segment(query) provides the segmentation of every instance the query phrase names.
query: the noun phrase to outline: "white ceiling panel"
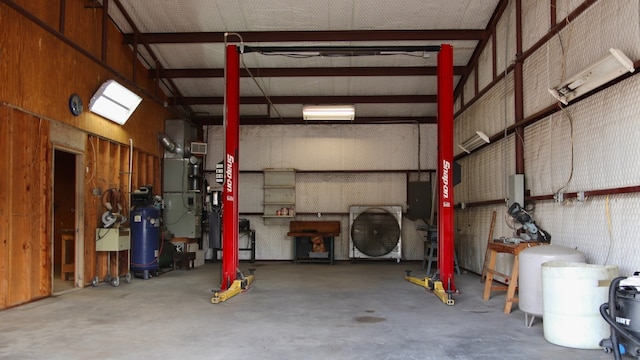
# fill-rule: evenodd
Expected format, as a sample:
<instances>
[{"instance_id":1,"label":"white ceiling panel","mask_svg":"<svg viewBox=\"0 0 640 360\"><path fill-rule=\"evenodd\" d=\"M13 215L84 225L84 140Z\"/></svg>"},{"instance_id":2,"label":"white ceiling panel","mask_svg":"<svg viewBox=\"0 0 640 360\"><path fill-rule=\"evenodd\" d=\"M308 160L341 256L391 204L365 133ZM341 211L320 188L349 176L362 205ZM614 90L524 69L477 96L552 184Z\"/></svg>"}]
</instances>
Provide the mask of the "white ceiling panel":
<instances>
[{"instance_id":1,"label":"white ceiling panel","mask_svg":"<svg viewBox=\"0 0 640 360\"><path fill-rule=\"evenodd\" d=\"M484 29L499 1L495 0L439 0L435 1L415 0L356 0L352 1L338 0L290 0L286 1L258 0L235 1L231 0L122 0L122 4L141 32L266 31L317 30L383 30L404 29L409 30L432 29Z\"/></svg>"},{"instance_id":2,"label":"white ceiling panel","mask_svg":"<svg viewBox=\"0 0 640 360\"><path fill-rule=\"evenodd\" d=\"M350 1L340 0L119 0L134 25L128 24L116 3L110 2L110 16L127 39L137 28L141 42L149 43L153 55L139 45L139 57L147 68L161 76L161 82L171 103L181 103L166 85L172 81L186 102L193 105L178 107L188 116L222 117L222 105L210 105L224 96L224 79L220 74L225 65L224 33L229 33L228 43L240 44L238 34L246 39L247 47L268 47L297 48L314 46L337 47L363 47L372 46L394 49L400 46L431 46L445 43L453 45L456 70L454 84L473 69L472 56L486 37L489 22L498 7L502 7L507 0L354 0ZM266 71L254 79L241 77L241 96L262 97L262 93L255 80L269 96L287 97L287 101L296 101L295 96L326 97L394 96L437 95L436 74L417 73L414 68L424 67L430 69L437 67L437 53L426 54L414 53L368 56L293 56L271 55L248 52L241 55L241 67ZM389 103L357 104L357 116L396 119L400 117L430 118L436 115L436 104L415 103L399 104L390 98ZM278 116L265 105L241 104L241 116ZM276 104L283 117L299 118L302 104ZM350 74L344 68L380 68L380 74ZM410 68L411 76L400 68ZM157 66L163 70L155 72Z\"/></svg>"}]
</instances>

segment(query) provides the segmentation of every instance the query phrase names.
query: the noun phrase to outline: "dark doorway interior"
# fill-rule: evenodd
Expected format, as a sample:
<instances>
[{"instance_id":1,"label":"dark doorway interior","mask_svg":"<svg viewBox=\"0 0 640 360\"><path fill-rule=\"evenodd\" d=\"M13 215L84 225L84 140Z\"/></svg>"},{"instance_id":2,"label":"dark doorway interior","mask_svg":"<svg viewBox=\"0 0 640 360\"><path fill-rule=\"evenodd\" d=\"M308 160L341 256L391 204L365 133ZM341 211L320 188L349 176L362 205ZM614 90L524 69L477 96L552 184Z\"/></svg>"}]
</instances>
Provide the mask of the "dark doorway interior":
<instances>
[{"instance_id":1,"label":"dark doorway interior","mask_svg":"<svg viewBox=\"0 0 640 360\"><path fill-rule=\"evenodd\" d=\"M56 148L54 158L54 193L53 197L54 223L53 260L53 293L64 291L75 287L76 231L76 198L75 194L76 184L76 155Z\"/></svg>"}]
</instances>

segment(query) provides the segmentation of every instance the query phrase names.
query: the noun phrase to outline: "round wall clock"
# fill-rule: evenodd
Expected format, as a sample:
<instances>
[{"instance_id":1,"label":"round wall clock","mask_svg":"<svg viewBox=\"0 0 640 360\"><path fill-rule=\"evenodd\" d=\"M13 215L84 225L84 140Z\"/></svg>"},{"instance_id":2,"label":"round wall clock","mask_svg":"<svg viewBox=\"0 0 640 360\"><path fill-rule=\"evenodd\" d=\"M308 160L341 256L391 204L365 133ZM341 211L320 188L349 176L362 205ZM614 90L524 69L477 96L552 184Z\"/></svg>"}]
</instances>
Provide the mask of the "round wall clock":
<instances>
[{"instance_id":1,"label":"round wall clock","mask_svg":"<svg viewBox=\"0 0 640 360\"><path fill-rule=\"evenodd\" d=\"M83 110L83 105L81 97L77 94L72 94L69 99L69 108L71 112L74 116L77 116L81 114Z\"/></svg>"}]
</instances>

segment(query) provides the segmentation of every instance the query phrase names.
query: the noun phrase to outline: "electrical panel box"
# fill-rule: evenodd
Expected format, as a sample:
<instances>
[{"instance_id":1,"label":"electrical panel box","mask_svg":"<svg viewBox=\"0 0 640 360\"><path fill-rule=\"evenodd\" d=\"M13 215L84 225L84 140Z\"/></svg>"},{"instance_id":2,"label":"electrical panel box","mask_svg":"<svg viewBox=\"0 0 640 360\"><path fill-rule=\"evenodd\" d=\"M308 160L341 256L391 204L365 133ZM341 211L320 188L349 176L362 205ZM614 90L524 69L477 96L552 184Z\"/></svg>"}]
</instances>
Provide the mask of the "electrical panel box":
<instances>
[{"instance_id":1,"label":"electrical panel box","mask_svg":"<svg viewBox=\"0 0 640 360\"><path fill-rule=\"evenodd\" d=\"M408 184L408 204L406 216L410 219L422 219L427 222L431 213L431 182L423 181L410 181Z\"/></svg>"},{"instance_id":2,"label":"electrical panel box","mask_svg":"<svg viewBox=\"0 0 640 360\"><path fill-rule=\"evenodd\" d=\"M96 228L96 251L119 251L126 250L130 249L130 232L129 228Z\"/></svg>"},{"instance_id":3,"label":"electrical panel box","mask_svg":"<svg viewBox=\"0 0 640 360\"><path fill-rule=\"evenodd\" d=\"M510 207L513 203L517 202L519 204L524 208L524 174L515 174L509 176L508 181L508 197L507 206Z\"/></svg>"},{"instance_id":4,"label":"electrical panel box","mask_svg":"<svg viewBox=\"0 0 640 360\"><path fill-rule=\"evenodd\" d=\"M202 198L201 193L164 193L163 197L165 204L164 213L164 224L169 231L176 237L197 238L201 237Z\"/></svg>"}]
</instances>

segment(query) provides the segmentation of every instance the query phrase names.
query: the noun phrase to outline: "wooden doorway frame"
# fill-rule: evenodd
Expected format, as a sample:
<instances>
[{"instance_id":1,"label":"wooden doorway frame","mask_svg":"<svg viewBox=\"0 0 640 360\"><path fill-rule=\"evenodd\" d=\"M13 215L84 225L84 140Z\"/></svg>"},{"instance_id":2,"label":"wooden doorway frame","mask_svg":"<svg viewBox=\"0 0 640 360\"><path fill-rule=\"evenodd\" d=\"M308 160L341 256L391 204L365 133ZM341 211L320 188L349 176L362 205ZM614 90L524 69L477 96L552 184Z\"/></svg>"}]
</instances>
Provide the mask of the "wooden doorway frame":
<instances>
[{"instance_id":1,"label":"wooden doorway frame","mask_svg":"<svg viewBox=\"0 0 640 360\"><path fill-rule=\"evenodd\" d=\"M54 143L52 155L51 190L52 197L51 218L51 237L50 241L51 247L51 294L58 295L69 291L73 291L84 287L85 283L84 274L84 251L84 213L85 165L84 152L64 145ZM53 201L55 197L55 157L56 151L61 151L75 156L75 195L74 214L75 232L74 271L74 284L73 289L55 292L55 273L53 269L55 262L54 256L55 230L55 214L53 206Z\"/></svg>"}]
</instances>

